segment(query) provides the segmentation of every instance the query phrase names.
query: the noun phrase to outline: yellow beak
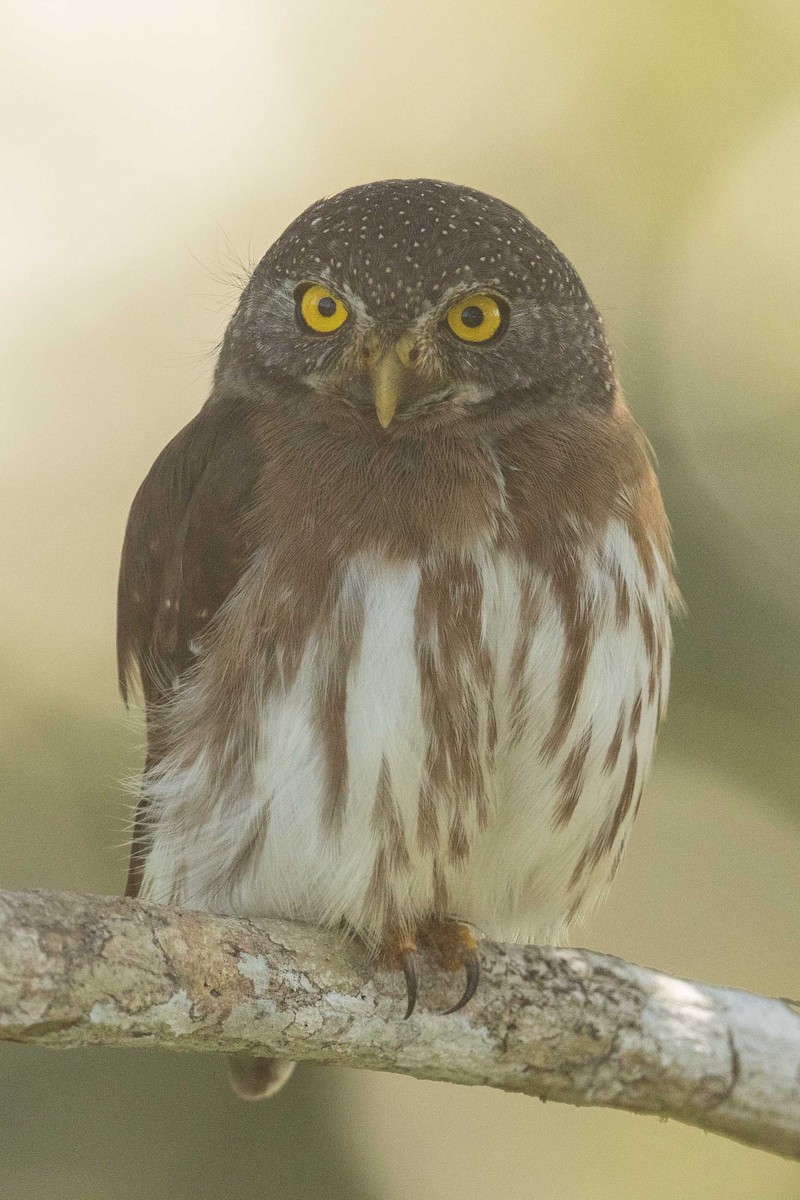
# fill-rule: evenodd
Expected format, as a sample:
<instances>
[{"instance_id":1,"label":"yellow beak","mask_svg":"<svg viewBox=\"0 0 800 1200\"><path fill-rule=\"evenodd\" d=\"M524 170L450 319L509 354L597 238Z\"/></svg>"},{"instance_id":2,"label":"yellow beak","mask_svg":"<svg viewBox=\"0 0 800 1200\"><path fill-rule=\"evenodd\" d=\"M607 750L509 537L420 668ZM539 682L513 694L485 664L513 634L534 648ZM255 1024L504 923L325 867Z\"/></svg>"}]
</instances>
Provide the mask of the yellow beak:
<instances>
[{"instance_id":1,"label":"yellow beak","mask_svg":"<svg viewBox=\"0 0 800 1200\"><path fill-rule=\"evenodd\" d=\"M409 336L400 339L386 352L378 360L372 370L373 388L376 413L381 427L386 429L392 421L401 398L401 382L403 374L410 366L409 352L413 341Z\"/></svg>"}]
</instances>

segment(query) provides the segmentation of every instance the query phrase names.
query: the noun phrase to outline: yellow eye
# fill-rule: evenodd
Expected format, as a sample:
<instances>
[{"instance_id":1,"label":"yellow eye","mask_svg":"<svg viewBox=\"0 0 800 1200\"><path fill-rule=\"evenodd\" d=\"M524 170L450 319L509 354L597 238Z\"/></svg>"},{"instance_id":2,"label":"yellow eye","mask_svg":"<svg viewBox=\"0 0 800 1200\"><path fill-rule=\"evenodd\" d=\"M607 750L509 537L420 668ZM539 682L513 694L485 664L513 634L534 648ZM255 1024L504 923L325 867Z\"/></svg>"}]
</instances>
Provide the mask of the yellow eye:
<instances>
[{"instance_id":1,"label":"yellow eye","mask_svg":"<svg viewBox=\"0 0 800 1200\"><path fill-rule=\"evenodd\" d=\"M450 308L447 314L447 321L451 330L459 339L473 343L487 342L497 334L503 322L503 313L497 298L487 294L476 294L460 300Z\"/></svg>"},{"instance_id":2,"label":"yellow eye","mask_svg":"<svg viewBox=\"0 0 800 1200\"><path fill-rule=\"evenodd\" d=\"M320 333L332 333L343 325L349 314L348 309L341 300L321 285L312 284L306 287L299 299L298 312L304 324L313 331Z\"/></svg>"}]
</instances>

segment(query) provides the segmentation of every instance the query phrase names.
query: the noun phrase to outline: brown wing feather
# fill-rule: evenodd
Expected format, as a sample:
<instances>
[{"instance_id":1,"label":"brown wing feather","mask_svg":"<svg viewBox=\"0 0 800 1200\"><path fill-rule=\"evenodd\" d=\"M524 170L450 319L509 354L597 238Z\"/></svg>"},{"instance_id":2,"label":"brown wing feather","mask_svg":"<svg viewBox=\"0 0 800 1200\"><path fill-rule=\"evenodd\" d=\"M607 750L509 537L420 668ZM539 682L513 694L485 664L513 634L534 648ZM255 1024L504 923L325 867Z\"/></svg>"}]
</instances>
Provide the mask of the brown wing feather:
<instances>
[{"instance_id":1,"label":"brown wing feather","mask_svg":"<svg viewBox=\"0 0 800 1200\"><path fill-rule=\"evenodd\" d=\"M243 407L233 401L213 400L163 449L138 491L132 505L123 546L118 589L117 644L120 689L126 702L138 672L146 707L148 735L147 766L157 759L154 713L192 662L202 633L239 578L251 551L241 527L257 472L256 454ZM138 895L146 846L144 805L140 797L135 822L126 895Z\"/></svg>"}]
</instances>

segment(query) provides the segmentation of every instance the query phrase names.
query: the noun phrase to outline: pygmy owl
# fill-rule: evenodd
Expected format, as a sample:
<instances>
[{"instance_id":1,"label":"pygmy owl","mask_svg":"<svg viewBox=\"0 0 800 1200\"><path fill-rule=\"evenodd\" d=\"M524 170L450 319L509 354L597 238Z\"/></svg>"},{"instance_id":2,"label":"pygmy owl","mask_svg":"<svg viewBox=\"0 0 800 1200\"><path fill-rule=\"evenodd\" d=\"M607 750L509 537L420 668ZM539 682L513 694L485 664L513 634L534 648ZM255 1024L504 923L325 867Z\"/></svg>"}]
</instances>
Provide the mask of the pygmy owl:
<instances>
[{"instance_id":1,"label":"pygmy owl","mask_svg":"<svg viewBox=\"0 0 800 1200\"><path fill-rule=\"evenodd\" d=\"M623 402L601 320L573 267L546 236L513 207L472 189L429 180L391 180L354 188L308 207L273 245L251 275L224 338L209 400L158 457L133 502L122 558L117 619L122 694L138 668L147 709L148 751L136 818L127 895L225 913L290 918L345 928L407 977L409 1015L416 997L417 945L428 944L446 966L466 970L465 1004L479 980L474 929L495 938L556 943L605 890L617 869L640 799L669 682L670 535L645 438ZM292 1064L239 1056L230 1063L235 1087L251 1098L277 1090Z\"/></svg>"}]
</instances>

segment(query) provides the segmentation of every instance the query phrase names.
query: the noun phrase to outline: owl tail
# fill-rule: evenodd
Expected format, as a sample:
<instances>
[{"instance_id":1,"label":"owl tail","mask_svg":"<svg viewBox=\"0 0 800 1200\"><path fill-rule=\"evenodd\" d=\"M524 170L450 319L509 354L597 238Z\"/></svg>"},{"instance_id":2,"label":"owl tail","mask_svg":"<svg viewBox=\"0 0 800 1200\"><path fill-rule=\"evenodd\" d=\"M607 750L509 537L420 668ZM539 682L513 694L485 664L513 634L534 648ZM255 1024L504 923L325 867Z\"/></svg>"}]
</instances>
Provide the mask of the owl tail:
<instances>
[{"instance_id":1,"label":"owl tail","mask_svg":"<svg viewBox=\"0 0 800 1200\"><path fill-rule=\"evenodd\" d=\"M227 1061L229 1080L234 1091L240 1098L252 1101L270 1097L280 1090L287 1081L295 1066L293 1061L279 1059L259 1058L248 1055L228 1055Z\"/></svg>"}]
</instances>

